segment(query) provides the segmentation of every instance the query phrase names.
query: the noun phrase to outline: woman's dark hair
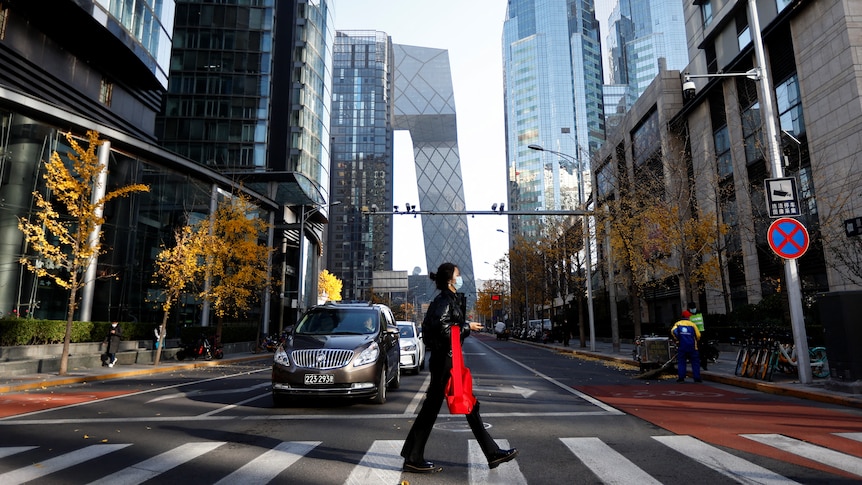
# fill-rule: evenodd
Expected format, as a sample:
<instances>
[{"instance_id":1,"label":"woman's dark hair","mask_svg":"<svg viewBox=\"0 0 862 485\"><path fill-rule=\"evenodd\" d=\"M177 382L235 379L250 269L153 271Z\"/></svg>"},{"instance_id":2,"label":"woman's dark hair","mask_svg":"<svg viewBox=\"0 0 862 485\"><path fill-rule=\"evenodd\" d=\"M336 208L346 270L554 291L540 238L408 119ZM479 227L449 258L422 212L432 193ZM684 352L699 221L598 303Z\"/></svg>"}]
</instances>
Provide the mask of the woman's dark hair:
<instances>
[{"instance_id":1,"label":"woman's dark hair","mask_svg":"<svg viewBox=\"0 0 862 485\"><path fill-rule=\"evenodd\" d=\"M450 281L452 280L454 272L457 267L457 265L448 262L440 265L436 272L430 272L429 275L430 279L435 282L436 288L442 291L447 289Z\"/></svg>"}]
</instances>

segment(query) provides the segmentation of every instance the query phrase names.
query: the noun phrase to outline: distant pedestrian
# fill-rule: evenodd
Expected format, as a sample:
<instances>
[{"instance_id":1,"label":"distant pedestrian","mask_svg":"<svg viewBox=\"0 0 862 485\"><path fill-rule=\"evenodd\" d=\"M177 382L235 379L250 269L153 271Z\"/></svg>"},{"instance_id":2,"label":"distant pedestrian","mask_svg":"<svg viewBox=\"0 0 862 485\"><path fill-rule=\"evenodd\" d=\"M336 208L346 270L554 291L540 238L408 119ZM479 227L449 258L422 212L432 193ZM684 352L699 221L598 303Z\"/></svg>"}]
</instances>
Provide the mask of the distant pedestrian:
<instances>
[{"instance_id":1,"label":"distant pedestrian","mask_svg":"<svg viewBox=\"0 0 862 485\"><path fill-rule=\"evenodd\" d=\"M160 345L161 336L160 333L160 328L161 327L157 326L154 329L154 341L155 339L154 345L154 349L158 349Z\"/></svg>"},{"instance_id":2,"label":"distant pedestrian","mask_svg":"<svg viewBox=\"0 0 862 485\"><path fill-rule=\"evenodd\" d=\"M677 382L684 382L686 375L687 366L686 362L687 360L691 362L693 377L695 382L702 382L700 372L700 359L698 351L698 341L700 337L699 331L695 325L688 318L691 314L686 309L682 315L682 320L676 322L670 331L677 344L677 357L678 377Z\"/></svg>"},{"instance_id":3,"label":"distant pedestrian","mask_svg":"<svg viewBox=\"0 0 862 485\"><path fill-rule=\"evenodd\" d=\"M122 328L117 324L119 322L113 321L103 343L106 347L106 351L103 355L102 360L103 366L113 367L117 360L116 354L119 350L120 343L122 339Z\"/></svg>"}]
</instances>

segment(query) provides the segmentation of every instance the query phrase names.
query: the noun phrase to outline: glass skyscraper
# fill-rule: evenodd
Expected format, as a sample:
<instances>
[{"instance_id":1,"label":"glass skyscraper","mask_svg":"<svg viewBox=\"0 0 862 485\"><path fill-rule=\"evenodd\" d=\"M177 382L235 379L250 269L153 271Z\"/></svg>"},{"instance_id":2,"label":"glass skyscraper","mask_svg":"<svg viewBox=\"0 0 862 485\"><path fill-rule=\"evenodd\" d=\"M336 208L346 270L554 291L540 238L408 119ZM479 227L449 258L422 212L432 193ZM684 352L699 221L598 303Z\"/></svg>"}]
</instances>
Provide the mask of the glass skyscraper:
<instances>
[{"instance_id":1,"label":"glass skyscraper","mask_svg":"<svg viewBox=\"0 0 862 485\"><path fill-rule=\"evenodd\" d=\"M390 37L383 32L369 31L338 31L336 35L334 50L331 143L332 162L331 195L339 204L331 207L328 243L328 248L325 252L328 270L343 281L342 298L346 300L370 299L373 270L391 270L393 233L391 217L375 216L363 216L362 212L375 206L383 210L390 210L393 202L393 138L391 121L393 105L392 80L394 65L393 49Z\"/></svg>"},{"instance_id":2,"label":"glass skyscraper","mask_svg":"<svg viewBox=\"0 0 862 485\"><path fill-rule=\"evenodd\" d=\"M508 176L510 185L509 206L511 210L556 210L575 209L578 205L577 170L587 170L590 154L600 146L604 137L602 66L599 38L599 29L592 0L511 0L509 4L504 25L503 44L504 89ZM518 234L529 237L537 235L541 221L538 217L517 216L511 218L510 238ZM527 148L532 144L570 155L576 162Z\"/></svg>"},{"instance_id":3,"label":"glass skyscraper","mask_svg":"<svg viewBox=\"0 0 862 485\"><path fill-rule=\"evenodd\" d=\"M626 105L630 107L659 73L658 58L665 58L669 70L681 70L689 63L682 1L676 0L619 0L608 21L609 32L605 39L608 45L611 84L628 86Z\"/></svg>"}]
</instances>

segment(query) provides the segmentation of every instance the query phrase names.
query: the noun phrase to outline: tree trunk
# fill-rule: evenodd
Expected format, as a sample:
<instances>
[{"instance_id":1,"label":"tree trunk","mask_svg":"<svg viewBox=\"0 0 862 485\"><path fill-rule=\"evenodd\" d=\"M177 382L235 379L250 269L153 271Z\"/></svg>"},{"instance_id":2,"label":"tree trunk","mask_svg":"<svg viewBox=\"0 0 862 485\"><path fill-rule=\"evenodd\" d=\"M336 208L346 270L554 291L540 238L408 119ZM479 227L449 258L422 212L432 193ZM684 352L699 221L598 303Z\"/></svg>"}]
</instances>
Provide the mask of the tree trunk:
<instances>
[{"instance_id":1,"label":"tree trunk","mask_svg":"<svg viewBox=\"0 0 862 485\"><path fill-rule=\"evenodd\" d=\"M164 313L163 320L159 328L159 332L158 345L154 359L154 366L158 366L160 362L160 358L162 351L164 347L164 342L166 327L167 320L170 312L166 311Z\"/></svg>"},{"instance_id":2,"label":"tree trunk","mask_svg":"<svg viewBox=\"0 0 862 485\"><path fill-rule=\"evenodd\" d=\"M75 307L75 299L76 293L74 290L70 290L67 319L62 353L58 375L66 375L68 368L68 360L71 340L71 336Z\"/></svg>"}]
</instances>

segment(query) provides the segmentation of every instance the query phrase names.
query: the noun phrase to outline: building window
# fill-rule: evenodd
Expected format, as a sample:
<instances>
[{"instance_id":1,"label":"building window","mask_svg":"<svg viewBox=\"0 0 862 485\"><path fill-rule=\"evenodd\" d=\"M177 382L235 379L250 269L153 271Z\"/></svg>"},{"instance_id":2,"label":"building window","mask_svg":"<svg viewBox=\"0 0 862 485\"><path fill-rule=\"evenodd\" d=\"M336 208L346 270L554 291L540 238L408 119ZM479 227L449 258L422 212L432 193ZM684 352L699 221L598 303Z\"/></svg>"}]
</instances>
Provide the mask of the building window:
<instances>
[{"instance_id":1,"label":"building window","mask_svg":"<svg viewBox=\"0 0 862 485\"><path fill-rule=\"evenodd\" d=\"M724 178L730 176L733 172L732 162L728 129L727 125L723 125L713 132L716 157L716 166L719 177Z\"/></svg>"},{"instance_id":2,"label":"building window","mask_svg":"<svg viewBox=\"0 0 862 485\"><path fill-rule=\"evenodd\" d=\"M776 0L777 10L779 13L792 3L793 0Z\"/></svg>"},{"instance_id":3,"label":"building window","mask_svg":"<svg viewBox=\"0 0 862 485\"><path fill-rule=\"evenodd\" d=\"M704 28L706 27L712 22L713 18L713 11L711 1L713 0L702 0L700 3L700 9Z\"/></svg>"},{"instance_id":4,"label":"building window","mask_svg":"<svg viewBox=\"0 0 862 485\"><path fill-rule=\"evenodd\" d=\"M738 47L741 52L747 45L751 43L751 35L746 12L745 10L740 10L736 17L736 22Z\"/></svg>"},{"instance_id":5,"label":"building window","mask_svg":"<svg viewBox=\"0 0 862 485\"><path fill-rule=\"evenodd\" d=\"M110 106L111 104L113 87L113 83L106 80L107 79L102 79L101 81L99 97L99 101L106 106Z\"/></svg>"},{"instance_id":6,"label":"building window","mask_svg":"<svg viewBox=\"0 0 862 485\"><path fill-rule=\"evenodd\" d=\"M775 87L777 103L777 108L779 119L780 129L789 133L798 138L804 135L806 131L797 76L795 74Z\"/></svg>"}]
</instances>

